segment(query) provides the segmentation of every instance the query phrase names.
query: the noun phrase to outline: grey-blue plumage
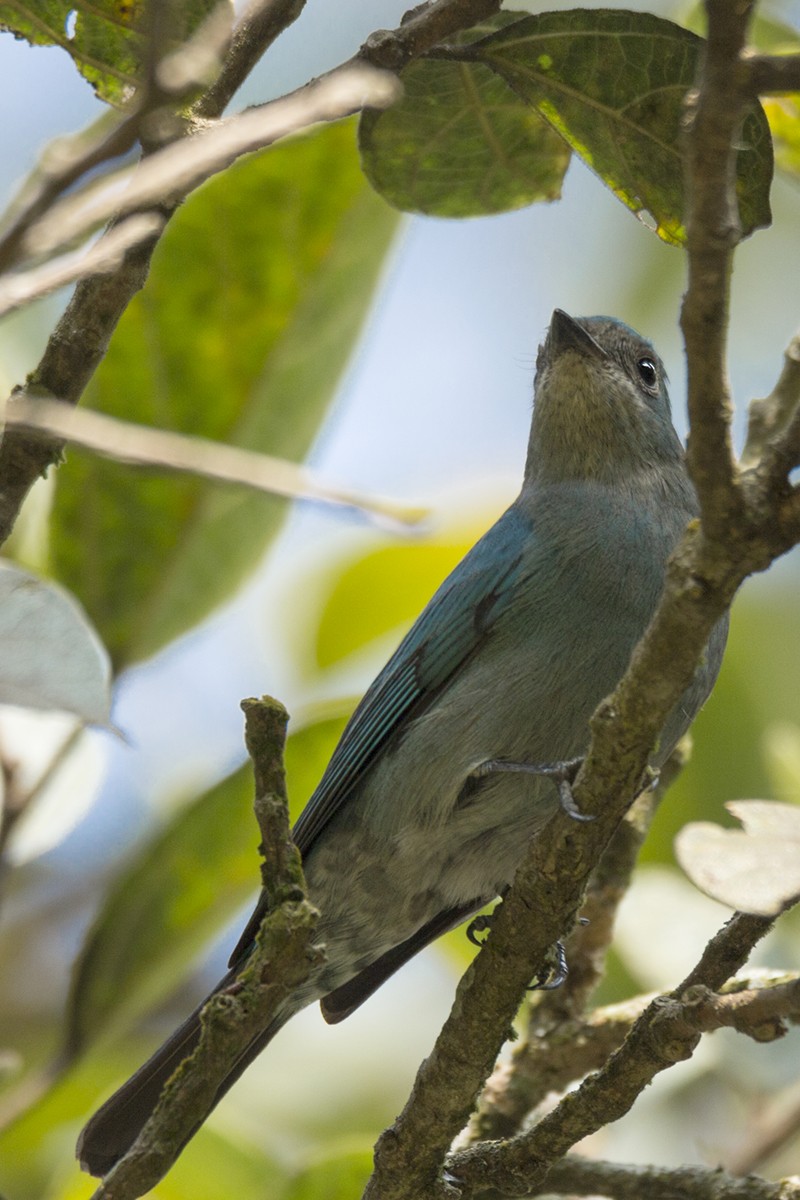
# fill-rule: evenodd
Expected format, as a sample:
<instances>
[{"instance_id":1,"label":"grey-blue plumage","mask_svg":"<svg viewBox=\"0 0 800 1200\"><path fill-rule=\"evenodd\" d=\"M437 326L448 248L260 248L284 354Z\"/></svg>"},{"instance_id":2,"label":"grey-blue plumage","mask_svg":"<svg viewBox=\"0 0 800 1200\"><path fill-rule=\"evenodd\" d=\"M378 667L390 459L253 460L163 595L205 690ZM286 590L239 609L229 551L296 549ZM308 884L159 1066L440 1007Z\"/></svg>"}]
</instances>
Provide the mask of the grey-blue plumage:
<instances>
[{"instance_id":1,"label":"grey-blue plumage","mask_svg":"<svg viewBox=\"0 0 800 1200\"><path fill-rule=\"evenodd\" d=\"M656 607L663 585L666 560L698 507L671 418L664 368L651 345L622 323L602 316L575 321L557 309L538 355L533 420L521 494L442 585L359 704L295 830L312 901L320 908L319 939L326 944L327 960L239 1060L218 1093L219 1099L288 1018L317 998L328 1021L343 1019L421 947L489 902L510 884L526 847L559 803L551 781L528 773L481 769L487 762L540 764L575 758L588 748L588 721L596 705L618 682ZM152 1110L169 1075L197 1042L199 1007L155 1054L90 1120L79 1141L79 1157L88 1171L103 1175L128 1149ZM717 627L691 685L666 724L652 762L662 764L705 700L719 670L726 633L725 622ZM228 986L249 955L263 911L258 906L231 958L231 971L214 990Z\"/></svg>"}]
</instances>

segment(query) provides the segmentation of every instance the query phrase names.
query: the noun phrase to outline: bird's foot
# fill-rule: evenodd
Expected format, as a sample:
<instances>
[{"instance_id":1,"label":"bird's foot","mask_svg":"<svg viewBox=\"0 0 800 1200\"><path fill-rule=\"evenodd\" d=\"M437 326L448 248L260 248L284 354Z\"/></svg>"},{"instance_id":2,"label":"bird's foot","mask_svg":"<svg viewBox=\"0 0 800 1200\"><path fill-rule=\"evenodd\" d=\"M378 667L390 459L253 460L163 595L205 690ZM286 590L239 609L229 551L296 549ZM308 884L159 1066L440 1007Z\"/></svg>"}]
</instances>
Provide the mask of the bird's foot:
<instances>
[{"instance_id":1,"label":"bird's foot","mask_svg":"<svg viewBox=\"0 0 800 1200\"><path fill-rule=\"evenodd\" d=\"M560 939L549 951L550 959L529 986L528 990L552 990L559 987L566 979L569 972L565 949ZM491 929L494 913L479 914L471 920L466 929L467 938L474 945L480 948L487 941L485 936Z\"/></svg>"},{"instance_id":2,"label":"bird's foot","mask_svg":"<svg viewBox=\"0 0 800 1200\"><path fill-rule=\"evenodd\" d=\"M584 822L594 820L594 815L581 812L574 798L572 787L583 762L583 756L572 759L553 763L535 764L496 759L487 760L479 765L472 773L475 778L498 772L507 772L524 773L550 778L556 787L562 811L572 819Z\"/></svg>"},{"instance_id":3,"label":"bird's foot","mask_svg":"<svg viewBox=\"0 0 800 1200\"><path fill-rule=\"evenodd\" d=\"M559 940L554 944L549 953L553 961L547 962L540 974L536 976L527 990L553 990L561 986L568 977L569 971L564 944Z\"/></svg>"}]
</instances>

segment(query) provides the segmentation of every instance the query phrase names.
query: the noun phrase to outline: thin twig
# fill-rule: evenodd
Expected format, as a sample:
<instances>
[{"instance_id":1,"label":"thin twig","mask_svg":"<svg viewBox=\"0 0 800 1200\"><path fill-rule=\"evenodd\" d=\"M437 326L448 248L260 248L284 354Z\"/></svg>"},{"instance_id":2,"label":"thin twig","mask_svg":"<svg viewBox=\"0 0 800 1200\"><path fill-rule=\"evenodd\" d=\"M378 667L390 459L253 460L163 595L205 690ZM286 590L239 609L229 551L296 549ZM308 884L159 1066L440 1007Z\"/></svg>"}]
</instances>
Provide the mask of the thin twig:
<instances>
[{"instance_id":1,"label":"thin twig","mask_svg":"<svg viewBox=\"0 0 800 1200\"><path fill-rule=\"evenodd\" d=\"M157 239L153 238L128 253L120 269L109 276L96 276L80 282L71 301L48 342L45 353L31 377L32 385L71 404L76 404L102 358L119 319L135 293L144 285ZM392 34L382 34L377 48L362 47L357 60L380 67L391 50L393 36L400 50L393 56L404 61L436 42L498 10L501 0L439 0ZM0 545L8 538L29 488L48 468L59 461L61 448L57 442L47 443L16 430L7 432L0 446ZM253 22L247 37L234 35L221 73L228 81L225 87L212 88L197 103L195 112L204 119L219 118L231 95L246 76L253 63L277 35L298 14L297 4L275 1L274 13L282 13L278 24ZM161 213L168 219L174 209L164 206ZM250 6L243 20L260 8Z\"/></svg>"},{"instance_id":2,"label":"thin twig","mask_svg":"<svg viewBox=\"0 0 800 1200\"><path fill-rule=\"evenodd\" d=\"M752 96L800 92L800 55L761 55L753 53L745 53L743 60L747 70L747 84Z\"/></svg>"},{"instance_id":3,"label":"thin twig","mask_svg":"<svg viewBox=\"0 0 800 1200\"><path fill-rule=\"evenodd\" d=\"M156 26L152 28L148 43L152 50L147 56L145 77L124 116L105 114L88 128L73 136L58 139L46 149L41 162L10 206L11 217L0 240L0 272L6 272L19 255L28 230L74 184L102 165L128 153L145 134L144 140L152 142L154 130L163 141L167 130L172 138L186 131L175 115L175 107L190 93L196 90L200 72L207 71L222 49L230 23L228 6L223 2L203 23L187 43L160 59L158 49L164 43ZM165 13L164 6L150 6L145 15L156 23ZM166 114L171 118L168 123L163 119Z\"/></svg>"},{"instance_id":4,"label":"thin twig","mask_svg":"<svg viewBox=\"0 0 800 1200\"><path fill-rule=\"evenodd\" d=\"M305 5L305 0L251 0L241 17L232 36L230 50L216 79L193 107L194 116L210 119L220 116L247 77L279 35L299 17Z\"/></svg>"},{"instance_id":5,"label":"thin twig","mask_svg":"<svg viewBox=\"0 0 800 1200\"><path fill-rule=\"evenodd\" d=\"M90 410L75 408L57 401L20 394L11 397L4 418L13 425L43 432L62 441L69 441L116 460L192 474L290 498L313 500L355 508L382 522L416 525L430 514L428 509L326 483L308 468L277 457L191 435L139 425Z\"/></svg>"},{"instance_id":6,"label":"thin twig","mask_svg":"<svg viewBox=\"0 0 800 1200\"><path fill-rule=\"evenodd\" d=\"M741 459L742 467L753 467L762 456L771 440L783 432L800 406L800 332L790 340L784 354L783 368L769 396L752 400L749 407L747 436Z\"/></svg>"},{"instance_id":7,"label":"thin twig","mask_svg":"<svg viewBox=\"0 0 800 1200\"><path fill-rule=\"evenodd\" d=\"M244 154L265 148L279 139L319 123L338 120L364 107L384 108L398 98L402 91L392 75L356 64L278 100L251 109L199 131L148 156L143 161L58 202L26 233L25 246L30 253L45 254L85 236L104 222L155 205L174 205L200 184L226 168Z\"/></svg>"},{"instance_id":8,"label":"thin twig","mask_svg":"<svg viewBox=\"0 0 800 1200\"><path fill-rule=\"evenodd\" d=\"M5 315L70 283L95 275L110 273L118 269L125 255L129 250L158 235L164 222L156 213L143 213L134 215L111 228L104 237L89 248L65 254L43 265L23 271L6 273L0 277L0 318Z\"/></svg>"}]
</instances>

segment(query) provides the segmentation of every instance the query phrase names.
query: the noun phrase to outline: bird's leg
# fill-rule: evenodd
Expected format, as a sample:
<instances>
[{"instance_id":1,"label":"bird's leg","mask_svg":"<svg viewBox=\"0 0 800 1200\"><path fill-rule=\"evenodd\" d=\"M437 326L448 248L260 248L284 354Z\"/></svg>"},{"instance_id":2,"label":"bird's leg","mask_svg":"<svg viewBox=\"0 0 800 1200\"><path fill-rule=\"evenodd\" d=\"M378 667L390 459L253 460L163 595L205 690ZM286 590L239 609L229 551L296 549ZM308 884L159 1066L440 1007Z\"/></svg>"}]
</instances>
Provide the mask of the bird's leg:
<instances>
[{"instance_id":1,"label":"bird's leg","mask_svg":"<svg viewBox=\"0 0 800 1200\"><path fill-rule=\"evenodd\" d=\"M472 772L472 776L480 778L496 772L513 772L530 774L550 778L556 786L562 811L571 818L578 821L592 821L595 815L582 813L578 807L572 791L572 786L583 762L583 756L554 763L535 764L496 759L487 760L477 766Z\"/></svg>"}]
</instances>

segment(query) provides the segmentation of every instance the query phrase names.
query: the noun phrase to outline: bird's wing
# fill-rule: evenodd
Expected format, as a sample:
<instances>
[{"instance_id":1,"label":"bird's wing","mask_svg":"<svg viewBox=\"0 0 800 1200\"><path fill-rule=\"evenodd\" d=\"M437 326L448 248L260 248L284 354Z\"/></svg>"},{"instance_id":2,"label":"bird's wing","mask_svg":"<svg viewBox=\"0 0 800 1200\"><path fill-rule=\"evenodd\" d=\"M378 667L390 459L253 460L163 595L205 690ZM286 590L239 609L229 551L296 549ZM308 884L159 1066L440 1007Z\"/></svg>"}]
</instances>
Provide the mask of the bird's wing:
<instances>
[{"instance_id":1,"label":"bird's wing","mask_svg":"<svg viewBox=\"0 0 800 1200\"><path fill-rule=\"evenodd\" d=\"M461 668L481 644L510 599L522 570L522 550L531 529L525 517L512 507L475 546L436 593L360 702L345 730L314 793L292 831L296 843L304 855L390 741L402 731L409 720L421 714L445 683Z\"/></svg>"},{"instance_id":2,"label":"bird's wing","mask_svg":"<svg viewBox=\"0 0 800 1200\"><path fill-rule=\"evenodd\" d=\"M476 545L442 585L366 693L350 720L314 793L295 825L293 838L304 856L393 738L399 735L409 720L421 714L436 695L475 652L509 603L523 575L523 546L530 545L531 525L517 506L512 506ZM260 902L231 956L230 965L235 966L246 957L264 912Z\"/></svg>"}]
</instances>

